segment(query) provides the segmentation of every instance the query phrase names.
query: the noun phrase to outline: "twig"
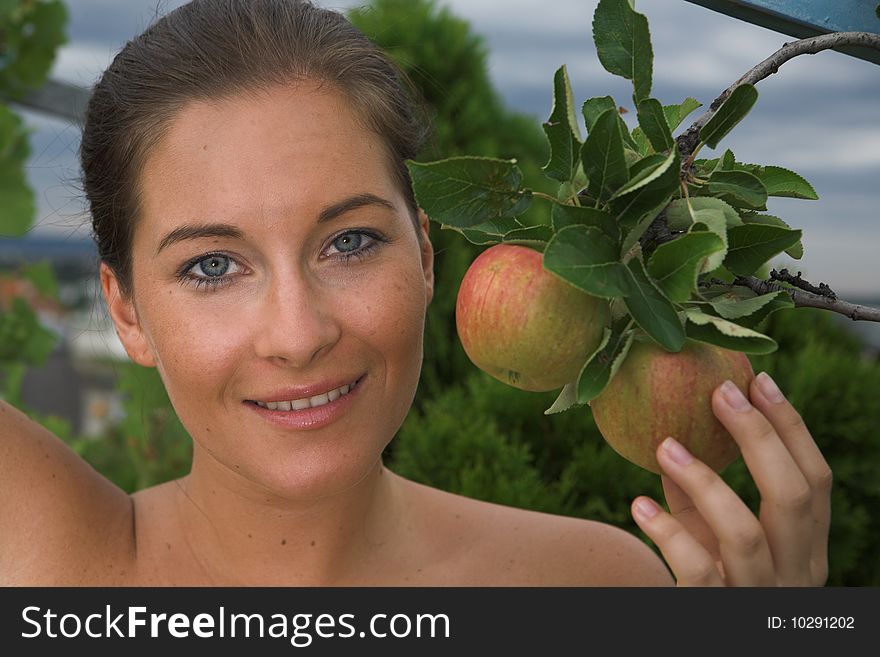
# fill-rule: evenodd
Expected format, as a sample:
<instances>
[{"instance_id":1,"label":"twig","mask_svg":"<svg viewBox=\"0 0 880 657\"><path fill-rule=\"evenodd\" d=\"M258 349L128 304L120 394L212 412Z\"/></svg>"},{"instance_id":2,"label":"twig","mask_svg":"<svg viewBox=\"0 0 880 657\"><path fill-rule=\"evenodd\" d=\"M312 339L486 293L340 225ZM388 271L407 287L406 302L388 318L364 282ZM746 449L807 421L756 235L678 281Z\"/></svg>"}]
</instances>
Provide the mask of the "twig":
<instances>
[{"instance_id":1,"label":"twig","mask_svg":"<svg viewBox=\"0 0 880 657\"><path fill-rule=\"evenodd\" d=\"M769 281L761 280L752 276L738 278L732 283L723 284L728 286L739 285L747 287L759 295L782 291L790 296L796 307L810 307L823 309L835 312L848 317L854 321L862 320L880 322L880 309L851 303L832 297L789 287Z\"/></svg>"},{"instance_id":2,"label":"twig","mask_svg":"<svg viewBox=\"0 0 880 657\"><path fill-rule=\"evenodd\" d=\"M799 271L796 276L792 276L786 268L779 271L773 269L770 273L771 280L781 281L803 290L835 300L837 296L828 285L823 282L819 283L818 287L811 284L801 278L801 272Z\"/></svg>"},{"instance_id":3,"label":"twig","mask_svg":"<svg viewBox=\"0 0 880 657\"><path fill-rule=\"evenodd\" d=\"M674 240L680 235L680 231L673 231L669 229L667 222L667 212L665 208L651 223L639 239L645 258L649 257L656 248L665 243Z\"/></svg>"},{"instance_id":4,"label":"twig","mask_svg":"<svg viewBox=\"0 0 880 657\"><path fill-rule=\"evenodd\" d=\"M709 120L734 89L741 84L754 84L776 73L781 65L797 56L805 54L815 54L824 50L847 46L860 46L880 50L880 34L865 32L837 32L799 40L785 44L779 50L751 69L718 96L711 104L708 110L695 120L690 127L676 138L683 160L687 160L699 143L699 131Z\"/></svg>"}]
</instances>

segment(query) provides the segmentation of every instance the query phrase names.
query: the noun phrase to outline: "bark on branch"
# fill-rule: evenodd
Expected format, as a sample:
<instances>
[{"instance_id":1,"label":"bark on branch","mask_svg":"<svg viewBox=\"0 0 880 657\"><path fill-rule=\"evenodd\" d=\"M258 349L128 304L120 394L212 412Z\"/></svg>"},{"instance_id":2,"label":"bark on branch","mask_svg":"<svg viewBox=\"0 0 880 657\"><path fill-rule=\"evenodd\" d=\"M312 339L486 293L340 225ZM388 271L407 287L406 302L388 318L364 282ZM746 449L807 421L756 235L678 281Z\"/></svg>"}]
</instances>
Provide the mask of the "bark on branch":
<instances>
[{"instance_id":1,"label":"bark on branch","mask_svg":"<svg viewBox=\"0 0 880 657\"><path fill-rule=\"evenodd\" d=\"M750 276L746 277L738 277L731 286L738 285L747 287L759 295L782 291L790 296L796 307L808 307L824 309L844 315L855 321L862 320L880 322L880 309L856 304L839 299L834 295L818 294Z\"/></svg>"},{"instance_id":2,"label":"bark on branch","mask_svg":"<svg viewBox=\"0 0 880 657\"><path fill-rule=\"evenodd\" d=\"M699 142L699 131L711 118L736 87L742 84L754 84L776 73L781 65L795 57L806 54L814 54L826 50L846 46L863 46L880 51L880 34L865 32L836 32L786 43L779 50L751 69L725 90L712 102L708 110L694 121L690 127L676 138L683 162L692 154Z\"/></svg>"}]
</instances>

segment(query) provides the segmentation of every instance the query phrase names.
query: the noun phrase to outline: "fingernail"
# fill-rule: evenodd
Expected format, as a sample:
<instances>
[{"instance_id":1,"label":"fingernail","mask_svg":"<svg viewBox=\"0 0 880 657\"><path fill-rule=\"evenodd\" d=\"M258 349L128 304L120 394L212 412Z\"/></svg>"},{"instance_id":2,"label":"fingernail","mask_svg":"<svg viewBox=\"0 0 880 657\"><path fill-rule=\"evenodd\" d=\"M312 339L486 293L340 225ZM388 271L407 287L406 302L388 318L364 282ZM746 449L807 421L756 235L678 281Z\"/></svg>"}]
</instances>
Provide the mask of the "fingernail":
<instances>
[{"instance_id":1,"label":"fingernail","mask_svg":"<svg viewBox=\"0 0 880 657\"><path fill-rule=\"evenodd\" d=\"M688 452L686 448L677 441L670 437L667 437L661 445L662 448L674 462L680 465L687 465L693 461L692 455Z\"/></svg>"},{"instance_id":2,"label":"fingernail","mask_svg":"<svg viewBox=\"0 0 880 657\"><path fill-rule=\"evenodd\" d=\"M645 519L653 518L659 512L659 508L657 504L648 498L638 498L635 503L635 509L638 515Z\"/></svg>"},{"instance_id":3,"label":"fingernail","mask_svg":"<svg viewBox=\"0 0 880 657\"><path fill-rule=\"evenodd\" d=\"M760 390L768 400L774 403L780 403L784 401L784 397L780 390L771 377L765 372L761 372L756 377Z\"/></svg>"},{"instance_id":4,"label":"fingernail","mask_svg":"<svg viewBox=\"0 0 880 657\"><path fill-rule=\"evenodd\" d=\"M722 393L725 400L734 410L741 412L749 410L751 406L748 400L734 383L728 380L723 383L721 387Z\"/></svg>"}]
</instances>

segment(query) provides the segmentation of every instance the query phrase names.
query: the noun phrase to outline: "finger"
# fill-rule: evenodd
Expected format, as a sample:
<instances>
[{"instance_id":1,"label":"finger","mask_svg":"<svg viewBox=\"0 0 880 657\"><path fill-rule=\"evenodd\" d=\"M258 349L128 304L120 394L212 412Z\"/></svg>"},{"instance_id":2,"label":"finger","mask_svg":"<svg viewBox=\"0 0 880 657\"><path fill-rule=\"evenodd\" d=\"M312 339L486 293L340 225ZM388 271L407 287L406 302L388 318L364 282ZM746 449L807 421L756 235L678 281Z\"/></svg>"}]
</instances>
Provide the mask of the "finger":
<instances>
[{"instance_id":1,"label":"finger","mask_svg":"<svg viewBox=\"0 0 880 657\"><path fill-rule=\"evenodd\" d=\"M827 578L827 548L831 514L832 471L797 411L786 399L770 376L763 371L751 382L750 397L753 403L772 424L813 491L811 506L813 522L812 558L817 567L816 584L823 584Z\"/></svg>"},{"instance_id":2,"label":"finger","mask_svg":"<svg viewBox=\"0 0 880 657\"><path fill-rule=\"evenodd\" d=\"M657 459L664 472L680 486L694 502L702 517L718 539L718 549L723 563L728 585L739 586L766 586L775 585L776 581L771 552L762 525L751 511L718 474L704 463L696 459L676 441L668 437L657 450Z\"/></svg>"},{"instance_id":3,"label":"finger","mask_svg":"<svg viewBox=\"0 0 880 657\"><path fill-rule=\"evenodd\" d=\"M720 560L720 554L718 548L718 539L700 514L696 506L684 490L670 478L666 475L661 475L661 480L667 505L672 516L680 521L685 527L712 556L716 561Z\"/></svg>"},{"instance_id":4,"label":"finger","mask_svg":"<svg viewBox=\"0 0 880 657\"><path fill-rule=\"evenodd\" d=\"M813 542L812 491L803 473L772 424L762 413L753 406L734 383L727 381L714 391L712 402L714 412L739 445L745 462L761 495L760 520L772 555L778 583L786 585L802 585L810 583Z\"/></svg>"},{"instance_id":5,"label":"finger","mask_svg":"<svg viewBox=\"0 0 880 657\"><path fill-rule=\"evenodd\" d=\"M661 509L657 503L647 497L641 496L632 501L631 509L634 520L642 530L657 546L675 577L677 586L687 587L700 586L724 586L724 582L711 555L684 527L681 522Z\"/></svg>"}]
</instances>

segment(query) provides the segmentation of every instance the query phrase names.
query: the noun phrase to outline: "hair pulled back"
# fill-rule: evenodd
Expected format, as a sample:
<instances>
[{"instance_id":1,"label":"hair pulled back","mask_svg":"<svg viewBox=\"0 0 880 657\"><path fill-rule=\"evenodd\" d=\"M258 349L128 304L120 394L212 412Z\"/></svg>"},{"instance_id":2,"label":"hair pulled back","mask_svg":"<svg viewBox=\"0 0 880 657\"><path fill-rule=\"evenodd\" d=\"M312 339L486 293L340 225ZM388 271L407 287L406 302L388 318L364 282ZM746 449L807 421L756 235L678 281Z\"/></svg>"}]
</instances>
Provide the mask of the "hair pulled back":
<instances>
[{"instance_id":1,"label":"hair pulled back","mask_svg":"<svg viewBox=\"0 0 880 657\"><path fill-rule=\"evenodd\" d=\"M416 205L404 160L415 157L426 138L426 126L417 119L404 77L387 56L339 13L318 7L307 0L193 0L156 21L146 31L125 45L94 87L85 115L80 154L84 189L91 210L92 226L100 257L115 273L123 294L131 293L131 241L139 214L140 172L151 148L162 139L178 111L188 102L218 99L306 79L334 84L347 98L366 126L377 134L387 150L393 172L414 216Z\"/></svg>"}]
</instances>

